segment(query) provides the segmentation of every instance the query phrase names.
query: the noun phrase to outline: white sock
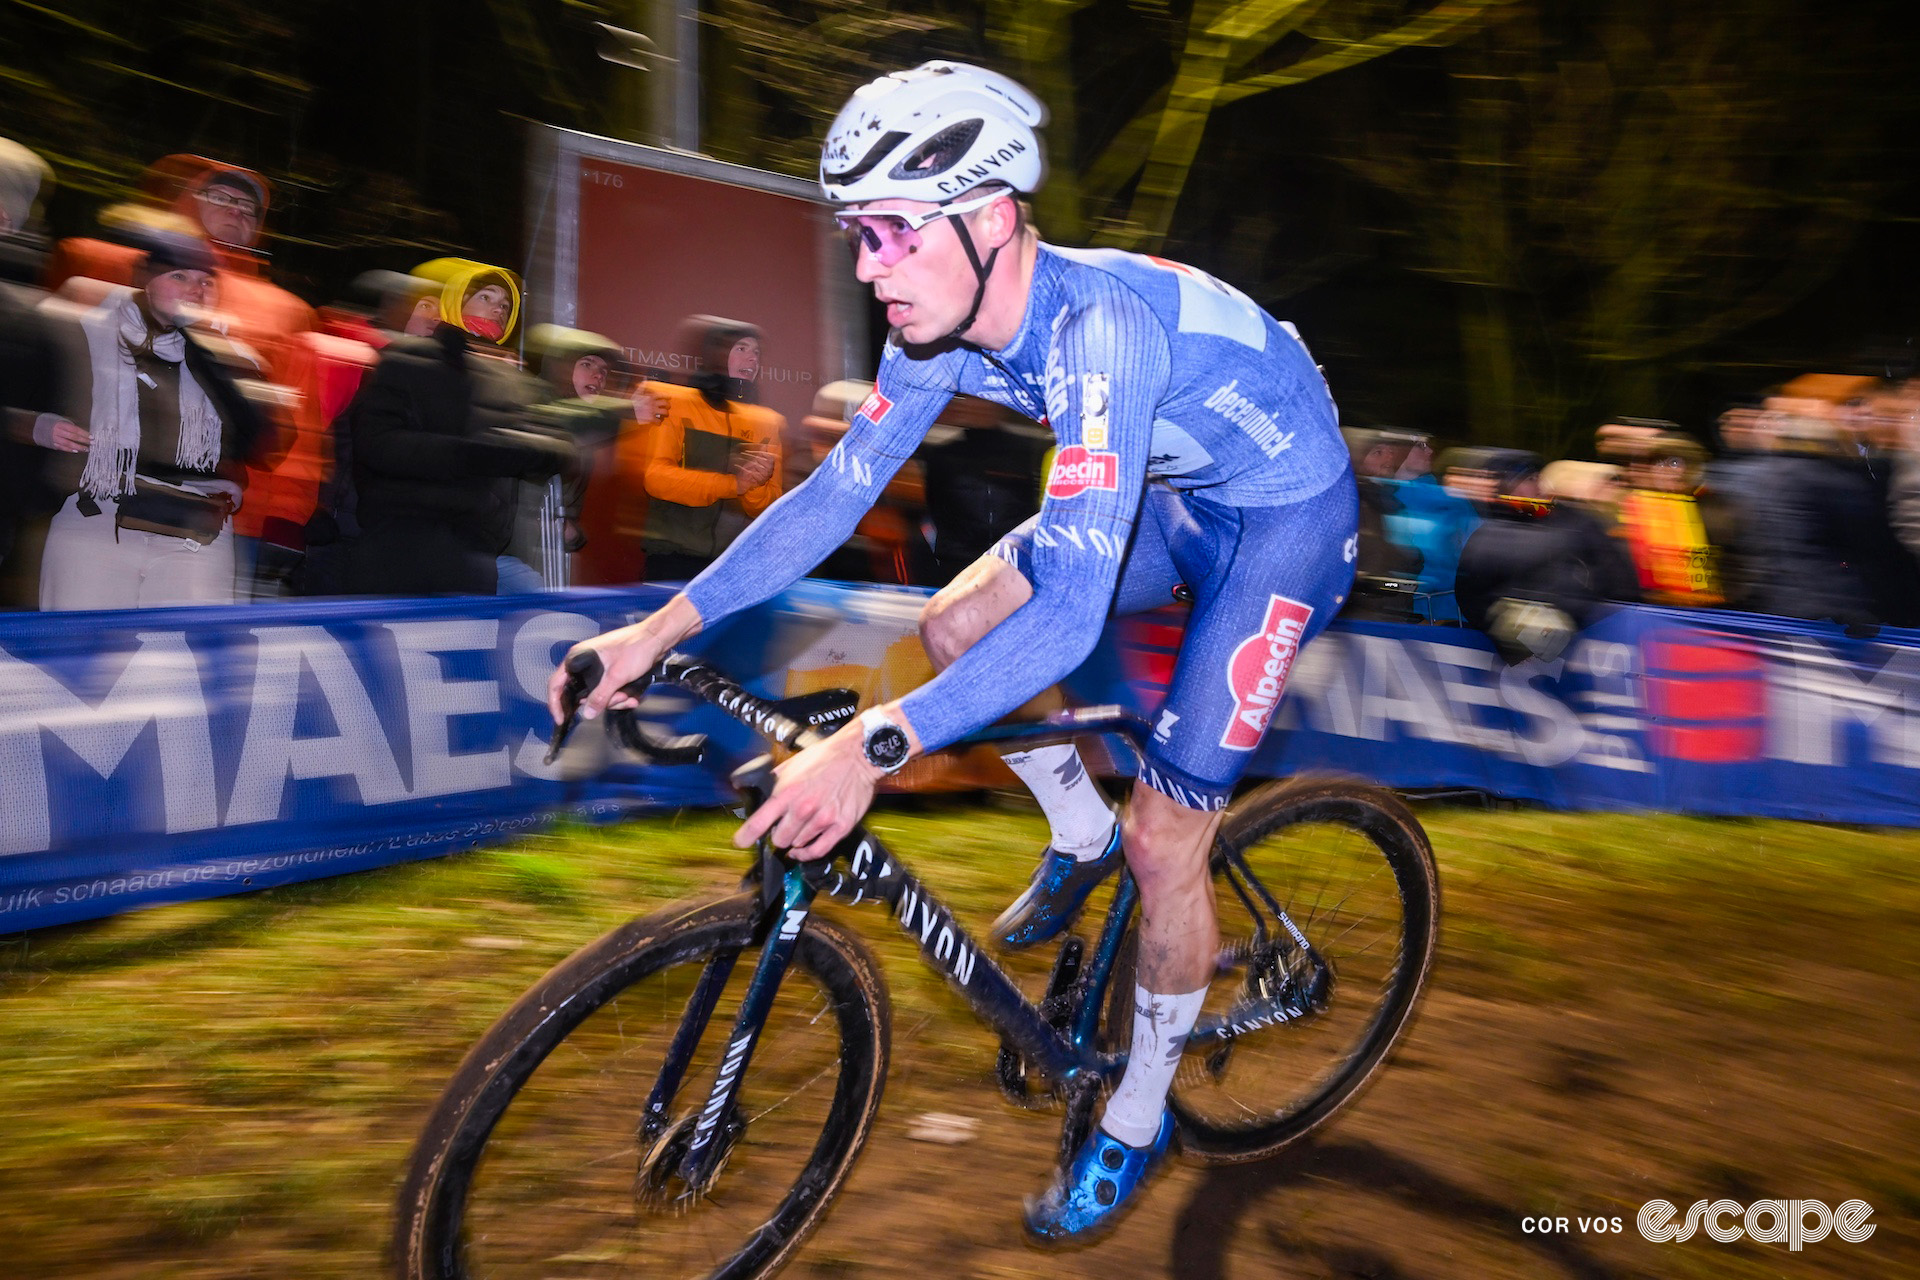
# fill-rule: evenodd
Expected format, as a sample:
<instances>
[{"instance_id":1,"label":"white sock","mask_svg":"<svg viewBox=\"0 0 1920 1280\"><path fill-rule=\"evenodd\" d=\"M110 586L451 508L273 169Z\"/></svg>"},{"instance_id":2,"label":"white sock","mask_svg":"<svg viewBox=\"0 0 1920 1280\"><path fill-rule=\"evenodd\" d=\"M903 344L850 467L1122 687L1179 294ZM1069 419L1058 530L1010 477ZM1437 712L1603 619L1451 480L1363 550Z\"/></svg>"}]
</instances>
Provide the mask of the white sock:
<instances>
[{"instance_id":1,"label":"white sock","mask_svg":"<svg viewBox=\"0 0 1920 1280\"><path fill-rule=\"evenodd\" d=\"M1099 786L1087 772L1076 747L1071 742L1002 755L1003 759L1033 794L1051 825L1051 847L1078 860L1090 860L1100 855L1109 843L1116 819Z\"/></svg>"},{"instance_id":2,"label":"white sock","mask_svg":"<svg viewBox=\"0 0 1920 1280\"><path fill-rule=\"evenodd\" d=\"M1117 1140L1136 1148L1149 1145L1158 1134L1167 1097L1187 1037L1197 1021L1206 995L1206 989L1179 995L1155 994L1136 984L1132 1048L1122 1080L1109 1100L1099 1126Z\"/></svg>"}]
</instances>

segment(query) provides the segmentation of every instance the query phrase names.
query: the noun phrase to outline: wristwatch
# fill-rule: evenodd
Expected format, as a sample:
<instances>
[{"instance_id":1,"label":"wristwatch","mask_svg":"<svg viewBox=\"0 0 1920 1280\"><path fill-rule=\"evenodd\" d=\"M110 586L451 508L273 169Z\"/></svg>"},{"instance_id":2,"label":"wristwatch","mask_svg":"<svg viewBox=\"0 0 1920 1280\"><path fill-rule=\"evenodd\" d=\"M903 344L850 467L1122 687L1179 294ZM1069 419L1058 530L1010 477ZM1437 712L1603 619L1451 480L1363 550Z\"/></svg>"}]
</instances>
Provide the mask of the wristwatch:
<instances>
[{"instance_id":1,"label":"wristwatch","mask_svg":"<svg viewBox=\"0 0 1920 1280\"><path fill-rule=\"evenodd\" d=\"M911 745L905 731L893 722L878 708L871 708L861 714L860 718L865 756L868 762L888 774L894 774L907 763Z\"/></svg>"}]
</instances>

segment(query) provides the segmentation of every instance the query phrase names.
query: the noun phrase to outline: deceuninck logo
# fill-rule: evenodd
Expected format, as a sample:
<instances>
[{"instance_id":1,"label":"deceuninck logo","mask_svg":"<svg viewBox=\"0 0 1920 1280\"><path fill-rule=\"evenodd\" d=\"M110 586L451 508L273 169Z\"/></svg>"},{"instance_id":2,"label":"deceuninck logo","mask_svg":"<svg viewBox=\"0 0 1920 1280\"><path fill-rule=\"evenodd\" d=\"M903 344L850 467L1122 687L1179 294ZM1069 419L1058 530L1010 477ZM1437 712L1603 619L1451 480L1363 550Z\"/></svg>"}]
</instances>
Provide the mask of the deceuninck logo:
<instances>
[{"instance_id":1,"label":"deceuninck logo","mask_svg":"<svg viewBox=\"0 0 1920 1280\"><path fill-rule=\"evenodd\" d=\"M1787 1243L1791 1251L1800 1251L1804 1245L1825 1240L1830 1234L1850 1243L1862 1243L1873 1235L1877 1226L1868 1221L1874 1210L1864 1200L1850 1199L1831 1209L1820 1200L1759 1200L1748 1206L1727 1199L1694 1202L1680 1221L1678 1206L1664 1200L1652 1200L1642 1205L1635 1222L1643 1238L1654 1243L1685 1242L1702 1229L1715 1241L1728 1244L1745 1237L1761 1243Z\"/></svg>"}]
</instances>

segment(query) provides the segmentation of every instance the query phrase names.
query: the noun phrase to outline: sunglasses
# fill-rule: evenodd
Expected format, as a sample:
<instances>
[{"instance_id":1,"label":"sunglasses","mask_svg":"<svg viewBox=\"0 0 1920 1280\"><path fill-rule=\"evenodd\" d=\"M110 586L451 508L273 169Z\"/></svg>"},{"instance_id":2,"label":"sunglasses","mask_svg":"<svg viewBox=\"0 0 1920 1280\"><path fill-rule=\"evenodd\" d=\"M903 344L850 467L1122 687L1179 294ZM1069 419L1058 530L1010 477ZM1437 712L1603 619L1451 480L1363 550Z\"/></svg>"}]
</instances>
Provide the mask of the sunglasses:
<instances>
[{"instance_id":1,"label":"sunglasses","mask_svg":"<svg viewBox=\"0 0 1920 1280\"><path fill-rule=\"evenodd\" d=\"M845 238L850 252L857 259L863 248L874 255L884 266L891 267L920 247L922 228L940 219L961 214L985 207L1008 193L1004 190L997 189L971 199L943 203L926 212L916 213L889 211L876 213L854 212L837 212L833 215Z\"/></svg>"}]
</instances>

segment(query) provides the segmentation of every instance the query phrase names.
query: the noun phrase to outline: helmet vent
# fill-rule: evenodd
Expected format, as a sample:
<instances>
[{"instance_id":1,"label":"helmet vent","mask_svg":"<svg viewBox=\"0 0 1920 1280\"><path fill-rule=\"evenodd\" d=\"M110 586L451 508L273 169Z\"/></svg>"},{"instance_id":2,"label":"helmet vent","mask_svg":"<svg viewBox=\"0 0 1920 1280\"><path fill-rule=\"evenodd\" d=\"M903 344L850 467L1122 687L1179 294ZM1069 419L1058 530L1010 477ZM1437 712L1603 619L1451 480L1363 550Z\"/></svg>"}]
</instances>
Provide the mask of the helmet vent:
<instances>
[{"instance_id":1,"label":"helmet vent","mask_svg":"<svg viewBox=\"0 0 1920 1280\"><path fill-rule=\"evenodd\" d=\"M890 154L909 135L901 131L890 131L882 136L853 167L843 171L823 175L826 181L836 185L851 184L864 177Z\"/></svg>"},{"instance_id":2,"label":"helmet vent","mask_svg":"<svg viewBox=\"0 0 1920 1280\"><path fill-rule=\"evenodd\" d=\"M984 120L977 117L953 124L935 135L900 162L887 176L899 180L937 176L951 169L965 157L983 129Z\"/></svg>"}]
</instances>

